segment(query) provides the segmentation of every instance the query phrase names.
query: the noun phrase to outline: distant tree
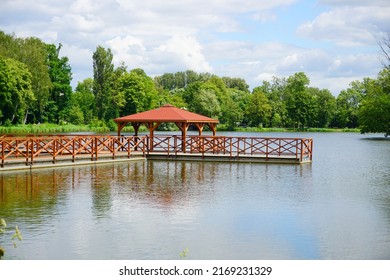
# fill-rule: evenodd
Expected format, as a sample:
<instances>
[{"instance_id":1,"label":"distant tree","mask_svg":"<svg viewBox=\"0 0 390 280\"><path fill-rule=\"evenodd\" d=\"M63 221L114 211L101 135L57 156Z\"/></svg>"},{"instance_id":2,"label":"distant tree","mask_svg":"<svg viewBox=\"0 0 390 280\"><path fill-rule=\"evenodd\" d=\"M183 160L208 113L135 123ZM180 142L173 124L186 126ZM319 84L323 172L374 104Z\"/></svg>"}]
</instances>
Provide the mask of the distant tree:
<instances>
[{"instance_id":1,"label":"distant tree","mask_svg":"<svg viewBox=\"0 0 390 280\"><path fill-rule=\"evenodd\" d=\"M193 108L196 113L204 115L213 118L218 118L221 109L219 104L218 99L214 91L209 89L200 89L200 91L196 93L196 94L192 103Z\"/></svg>"},{"instance_id":2,"label":"distant tree","mask_svg":"<svg viewBox=\"0 0 390 280\"><path fill-rule=\"evenodd\" d=\"M102 120L106 119L107 109L109 106L111 90L111 85L114 72L113 55L110 48L106 49L99 45L93 55L93 77L94 81L93 88L93 92L95 96L96 108L96 113L99 119Z\"/></svg>"},{"instance_id":3,"label":"distant tree","mask_svg":"<svg viewBox=\"0 0 390 280\"><path fill-rule=\"evenodd\" d=\"M361 133L378 132L383 132L386 136L390 135L390 70L385 69L380 72L377 80L370 79L366 79L365 82L366 93L359 107L358 115L359 117L359 122L361 129Z\"/></svg>"},{"instance_id":4,"label":"distant tree","mask_svg":"<svg viewBox=\"0 0 390 280\"><path fill-rule=\"evenodd\" d=\"M72 92L71 82L72 78L71 68L67 57L59 57L59 53L61 49L62 45L60 44L57 48L54 44L46 45L48 57L48 69L50 78L53 86L50 90L50 95L46 112L46 115L48 115L48 121L51 122L59 123L60 117L63 111L67 108Z\"/></svg>"},{"instance_id":5,"label":"distant tree","mask_svg":"<svg viewBox=\"0 0 390 280\"><path fill-rule=\"evenodd\" d=\"M120 116L121 111L124 106L126 102L124 94L120 85L120 81L123 76L127 73L126 67L123 62L122 62L120 66L115 69L113 73L110 85L110 90L108 100L107 112L105 116L105 120L107 121L111 120Z\"/></svg>"},{"instance_id":6,"label":"distant tree","mask_svg":"<svg viewBox=\"0 0 390 280\"><path fill-rule=\"evenodd\" d=\"M256 127L261 125L264 126L268 126L270 119L272 109L268 99L260 87L254 88L252 93L249 97L245 113L245 117L246 123L250 126Z\"/></svg>"},{"instance_id":7,"label":"distant tree","mask_svg":"<svg viewBox=\"0 0 390 280\"><path fill-rule=\"evenodd\" d=\"M68 109L70 110L65 110L61 113L63 114L62 119L72 123L77 119L78 125L82 120L85 124L89 124L96 117L98 116L94 115L95 101L95 97L93 93L93 78L88 78L80 82L79 81L75 90L71 95L69 104ZM82 113L82 117L80 116L80 112Z\"/></svg>"},{"instance_id":8,"label":"distant tree","mask_svg":"<svg viewBox=\"0 0 390 280\"><path fill-rule=\"evenodd\" d=\"M227 88L239 90L243 92L249 92L249 86L244 79L240 78L234 78L226 77L222 77L222 80Z\"/></svg>"},{"instance_id":9,"label":"distant tree","mask_svg":"<svg viewBox=\"0 0 390 280\"><path fill-rule=\"evenodd\" d=\"M358 108L365 90L363 85L360 81L355 81L350 84L350 88L343 90L339 94L336 99L336 111L334 119L332 123L333 126L341 128L354 128L358 127Z\"/></svg>"},{"instance_id":10,"label":"distant tree","mask_svg":"<svg viewBox=\"0 0 390 280\"><path fill-rule=\"evenodd\" d=\"M0 56L0 124L7 121L10 123L24 123L27 110L34 100L31 84L31 74L26 65L11 58L4 58Z\"/></svg>"},{"instance_id":11,"label":"distant tree","mask_svg":"<svg viewBox=\"0 0 390 280\"><path fill-rule=\"evenodd\" d=\"M332 95L330 91L325 89L321 90L317 88L309 88L308 91L312 95L313 101L313 114L311 114L311 118L309 126L314 127L327 128L331 123L334 118L336 110L336 98Z\"/></svg>"},{"instance_id":12,"label":"distant tree","mask_svg":"<svg viewBox=\"0 0 390 280\"><path fill-rule=\"evenodd\" d=\"M159 105L159 99L158 92L153 81L153 79L146 75L146 73L141 69L134 69L129 72L124 73L122 77L118 81L118 89L124 97L125 103L121 113L123 115L133 114L136 113L152 109Z\"/></svg>"},{"instance_id":13,"label":"distant tree","mask_svg":"<svg viewBox=\"0 0 390 280\"><path fill-rule=\"evenodd\" d=\"M264 81L261 87L261 91L263 91L268 99L270 105L272 109L270 119L270 125L273 127L284 127L287 123L287 118L286 100L287 92L286 87L287 83L287 79L283 78L273 77L272 82Z\"/></svg>"},{"instance_id":14,"label":"distant tree","mask_svg":"<svg viewBox=\"0 0 390 280\"><path fill-rule=\"evenodd\" d=\"M313 106L312 97L308 91L308 86L310 82L309 78L302 72L293 74L295 75L288 77L286 87L286 106L287 112L289 119L290 125L294 127L303 127L307 126L311 117L312 111L312 104Z\"/></svg>"},{"instance_id":15,"label":"distant tree","mask_svg":"<svg viewBox=\"0 0 390 280\"><path fill-rule=\"evenodd\" d=\"M221 105L221 107L220 122L226 124L229 129L234 129L234 128L237 124L242 122L243 118L243 111L240 107L239 103L234 101L233 98L230 97L225 103Z\"/></svg>"}]
</instances>

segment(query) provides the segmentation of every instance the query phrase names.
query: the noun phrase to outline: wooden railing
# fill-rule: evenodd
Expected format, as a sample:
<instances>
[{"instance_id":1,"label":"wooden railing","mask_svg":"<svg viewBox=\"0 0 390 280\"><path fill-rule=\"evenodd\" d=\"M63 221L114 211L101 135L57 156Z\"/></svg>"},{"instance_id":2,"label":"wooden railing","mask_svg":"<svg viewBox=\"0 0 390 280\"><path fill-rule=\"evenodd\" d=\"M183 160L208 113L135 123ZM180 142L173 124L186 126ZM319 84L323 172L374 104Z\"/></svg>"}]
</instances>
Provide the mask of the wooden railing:
<instances>
[{"instance_id":1,"label":"wooden railing","mask_svg":"<svg viewBox=\"0 0 390 280\"><path fill-rule=\"evenodd\" d=\"M5 136L0 138L0 166L4 167L6 163L19 162L24 159L26 165L32 165L36 162L47 161L51 161L55 164L57 160L64 159L69 159L73 161L83 158L84 159L89 158L93 161L98 160L99 156L112 157L114 160L117 154L131 156L132 152L138 151L145 157L147 147L146 136L142 137L131 137L103 135L96 136L94 135L78 135L76 136L42 136L20 137L9 137Z\"/></svg>"},{"instance_id":2,"label":"wooden railing","mask_svg":"<svg viewBox=\"0 0 390 280\"><path fill-rule=\"evenodd\" d=\"M231 157L250 156L263 156L266 160L271 158L284 157L294 158L300 162L312 160L313 140L310 138L274 138L244 137L212 136L190 136L185 139L185 149L183 152L183 140L181 136L155 136L153 140L153 147L148 147L148 153L164 153L177 156L180 153L200 154L204 156L208 154L219 154Z\"/></svg>"},{"instance_id":3,"label":"wooden railing","mask_svg":"<svg viewBox=\"0 0 390 280\"><path fill-rule=\"evenodd\" d=\"M171 135L156 135L151 142L149 136L121 136L99 135L60 135L55 136L42 136L14 137L4 136L0 137L0 168L11 162L24 162L27 166L38 162L47 161L54 163L58 160L69 160L73 162L78 159L89 159L94 162L100 157L110 158L114 159L118 156L130 158L133 154L144 156L155 154L163 154L169 156L176 156L185 154L210 155L222 155L232 158L255 156L263 157L267 160L273 158L293 158L300 162L312 160L313 140L309 138L270 138L248 137L206 136L189 136L183 140L181 136ZM186 141L183 149L183 141Z\"/></svg>"}]
</instances>

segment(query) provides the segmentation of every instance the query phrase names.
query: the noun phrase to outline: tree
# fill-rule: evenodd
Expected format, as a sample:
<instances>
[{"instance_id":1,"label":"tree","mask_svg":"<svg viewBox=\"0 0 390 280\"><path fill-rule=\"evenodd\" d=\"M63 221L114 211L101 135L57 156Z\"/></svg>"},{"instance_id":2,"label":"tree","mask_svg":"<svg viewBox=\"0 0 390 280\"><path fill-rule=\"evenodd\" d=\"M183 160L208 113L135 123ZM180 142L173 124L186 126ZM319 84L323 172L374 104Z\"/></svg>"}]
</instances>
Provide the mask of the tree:
<instances>
[{"instance_id":1,"label":"tree","mask_svg":"<svg viewBox=\"0 0 390 280\"><path fill-rule=\"evenodd\" d=\"M260 87L253 88L252 94L250 95L245 113L245 119L249 126L268 126L270 118L272 109L269 103L268 99Z\"/></svg>"},{"instance_id":2,"label":"tree","mask_svg":"<svg viewBox=\"0 0 390 280\"><path fill-rule=\"evenodd\" d=\"M286 87L287 83L287 79L283 78L273 77L272 82L264 81L261 87L260 87L268 99L270 105L272 109L270 119L270 125L273 127L281 127L287 125L287 119L286 98L287 92Z\"/></svg>"},{"instance_id":3,"label":"tree","mask_svg":"<svg viewBox=\"0 0 390 280\"><path fill-rule=\"evenodd\" d=\"M288 77L287 81L286 90L286 106L287 112L289 119L290 124L294 127L304 127L308 125L310 117L312 105L312 96L308 92L308 86L310 82L309 78L302 72L293 74L295 75Z\"/></svg>"},{"instance_id":4,"label":"tree","mask_svg":"<svg viewBox=\"0 0 390 280\"><path fill-rule=\"evenodd\" d=\"M325 89L321 90L317 88L309 88L308 91L312 96L314 104L313 105L313 114L310 116L312 117L310 121L309 126L313 127L317 127L324 128L328 127L334 118L336 109L336 98L332 95L330 91Z\"/></svg>"},{"instance_id":5,"label":"tree","mask_svg":"<svg viewBox=\"0 0 390 280\"><path fill-rule=\"evenodd\" d=\"M112 80L114 71L113 59L113 55L110 48L106 49L100 46L99 45L93 55L93 75L94 81L93 88L93 92L95 96L96 108L96 113L99 119L102 120L106 119L107 109L110 101L111 85Z\"/></svg>"},{"instance_id":6,"label":"tree","mask_svg":"<svg viewBox=\"0 0 390 280\"><path fill-rule=\"evenodd\" d=\"M384 68L388 70L390 70L390 32L387 32L386 36L384 37L382 42L378 42L378 44L381 50L382 54L381 62Z\"/></svg>"},{"instance_id":7,"label":"tree","mask_svg":"<svg viewBox=\"0 0 390 280\"><path fill-rule=\"evenodd\" d=\"M95 101L95 97L93 93L93 78L88 78L78 83L75 92L71 94L68 110L63 111L63 115L62 118L67 121L73 123L74 123L76 119L79 124L82 120L85 124L89 124L97 115L94 115ZM82 113L82 117L80 116L80 112Z\"/></svg>"},{"instance_id":8,"label":"tree","mask_svg":"<svg viewBox=\"0 0 390 280\"><path fill-rule=\"evenodd\" d=\"M53 86L50 90L50 95L47 108L46 113L49 122L54 122L58 124L63 111L67 108L70 98L72 91L71 85L70 85L72 78L71 68L68 62L69 61L67 57L59 57L59 53L61 49L62 45L60 44L57 48L54 44L46 45L48 57L48 70L51 81Z\"/></svg>"},{"instance_id":9,"label":"tree","mask_svg":"<svg viewBox=\"0 0 390 280\"><path fill-rule=\"evenodd\" d=\"M195 112L212 118L218 117L218 116L220 112L220 107L217 96L216 95L212 90L205 89L201 89L194 97L194 99L192 105L194 109Z\"/></svg>"},{"instance_id":10,"label":"tree","mask_svg":"<svg viewBox=\"0 0 390 280\"><path fill-rule=\"evenodd\" d=\"M3 32L0 32L0 55L4 57L11 58L25 64L31 74L31 85L33 93L35 97L33 103L30 107L34 117L31 121L38 121L40 122L45 121L44 114L46 108L48 104L49 96L49 92L52 86L52 83L48 71L47 55L46 44L41 41L40 39L31 37L23 39L21 38L16 38L12 35L8 35Z\"/></svg>"},{"instance_id":11,"label":"tree","mask_svg":"<svg viewBox=\"0 0 390 280\"><path fill-rule=\"evenodd\" d=\"M26 65L11 58L4 58L0 56L0 123L7 121L11 123L24 123L26 113L29 107L34 100L31 84L31 74Z\"/></svg>"},{"instance_id":12,"label":"tree","mask_svg":"<svg viewBox=\"0 0 390 280\"><path fill-rule=\"evenodd\" d=\"M238 103L233 100L233 98L229 98L221 107L221 115L220 119L221 123L225 123L229 129L232 129L239 123L243 120L243 111L240 107Z\"/></svg>"},{"instance_id":13,"label":"tree","mask_svg":"<svg viewBox=\"0 0 390 280\"><path fill-rule=\"evenodd\" d=\"M343 90L339 94L336 99L336 110L335 117L332 125L341 128L354 128L358 127L358 110L360 102L364 93L364 88L362 83L358 81L355 81L350 84L350 88Z\"/></svg>"},{"instance_id":14,"label":"tree","mask_svg":"<svg viewBox=\"0 0 390 280\"><path fill-rule=\"evenodd\" d=\"M152 109L159 105L158 94L157 90L152 79L141 69L133 69L132 71L124 73L122 77L118 80L118 89L124 97L125 101L124 106L122 110L122 115L132 114Z\"/></svg>"},{"instance_id":15,"label":"tree","mask_svg":"<svg viewBox=\"0 0 390 280\"><path fill-rule=\"evenodd\" d=\"M358 111L359 121L362 133L366 133L373 132L371 133L381 132L385 133L385 137L386 136L390 135L390 70L385 69L380 72L377 80L367 79L365 85L366 89L366 93L362 101Z\"/></svg>"}]
</instances>

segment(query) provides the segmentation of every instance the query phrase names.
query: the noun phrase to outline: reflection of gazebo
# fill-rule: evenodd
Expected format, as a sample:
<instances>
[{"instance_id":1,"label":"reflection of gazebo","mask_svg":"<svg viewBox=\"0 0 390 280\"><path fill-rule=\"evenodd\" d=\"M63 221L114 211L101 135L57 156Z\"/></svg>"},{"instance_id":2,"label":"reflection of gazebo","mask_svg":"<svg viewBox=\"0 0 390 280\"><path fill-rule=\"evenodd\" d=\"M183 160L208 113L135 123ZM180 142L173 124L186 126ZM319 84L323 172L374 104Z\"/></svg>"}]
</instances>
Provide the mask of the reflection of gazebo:
<instances>
[{"instance_id":1,"label":"reflection of gazebo","mask_svg":"<svg viewBox=\"0 0 390 280\"><path fill-rule=\"evenodd\" d=\"M118 136L120 136L121 131L129 122L134 127L135 133L137 137L139 128L143 123L148 128L150 135L151 141L153 141L154 132L161 123L175 123L182 133L183 143L185 143L185 139L187 135L187 131L190 125L194 125L201 136L204 126L206 125L210 128L214 136L216 133L216 126L219 121L208 117L177 108L169 104L167 104L159 108L114 119L118 127ZM183 149L185 148L183 144Z\"/></svg>"}]
</instances>

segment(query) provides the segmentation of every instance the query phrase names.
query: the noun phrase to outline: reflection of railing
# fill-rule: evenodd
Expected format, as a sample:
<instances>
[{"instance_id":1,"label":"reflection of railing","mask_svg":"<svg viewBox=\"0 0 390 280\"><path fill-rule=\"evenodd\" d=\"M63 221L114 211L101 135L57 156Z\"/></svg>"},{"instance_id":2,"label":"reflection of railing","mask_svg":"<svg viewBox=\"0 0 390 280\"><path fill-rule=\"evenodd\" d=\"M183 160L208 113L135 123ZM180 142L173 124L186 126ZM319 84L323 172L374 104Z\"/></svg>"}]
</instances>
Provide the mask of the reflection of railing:
<instances>
[{"instance_id":1,"label":"reflection of railing","mask_svg":"<svg viewBox=\"0 0 390 280\"><path fill-rule=\"evenodd\" d=\"M99 135L80 135L68 136L44 136L12 137L4 136L0 138L0 166L4 167L6 163L23 162L27 165L32 165L37 162L50 161L54 163L58 160L69 160L73 162L78 159L89 159L94 162L100 157L115 159L119 156L129 158L133 155L144 156L160 154L171 156L175 156L188 154L205 156L206 155L218 155L231 158L248 157L261 157L266 160L277 158L295 159L300 162L312 160L312 153L313 141L309 138L270 138L248 137L206 136L189 136L184 140L179 136L169 136L159 135L150 140L150 136L121 136Z\"/></svg>"},{"instance_id":2,"label":"reflection of railing","mask_svg":"<svg viewBox=\"0 0 390 280\"><path fill-rule=\"evenodd\" d=\"M183 151L183 140L181 136L155 136L153 139L153 147L148 147L148 153L152 152L157 153L163 153L176 156L180 153L199 154L203 156L209 154L225 155L230 157L257 156L262 156L267 160L273 158L294 158L300 162L312 160L313 139L309 138L270 138L248 137L207 136L190 136L185 139L185 148Z\"/></svg>"}]
</instances>

